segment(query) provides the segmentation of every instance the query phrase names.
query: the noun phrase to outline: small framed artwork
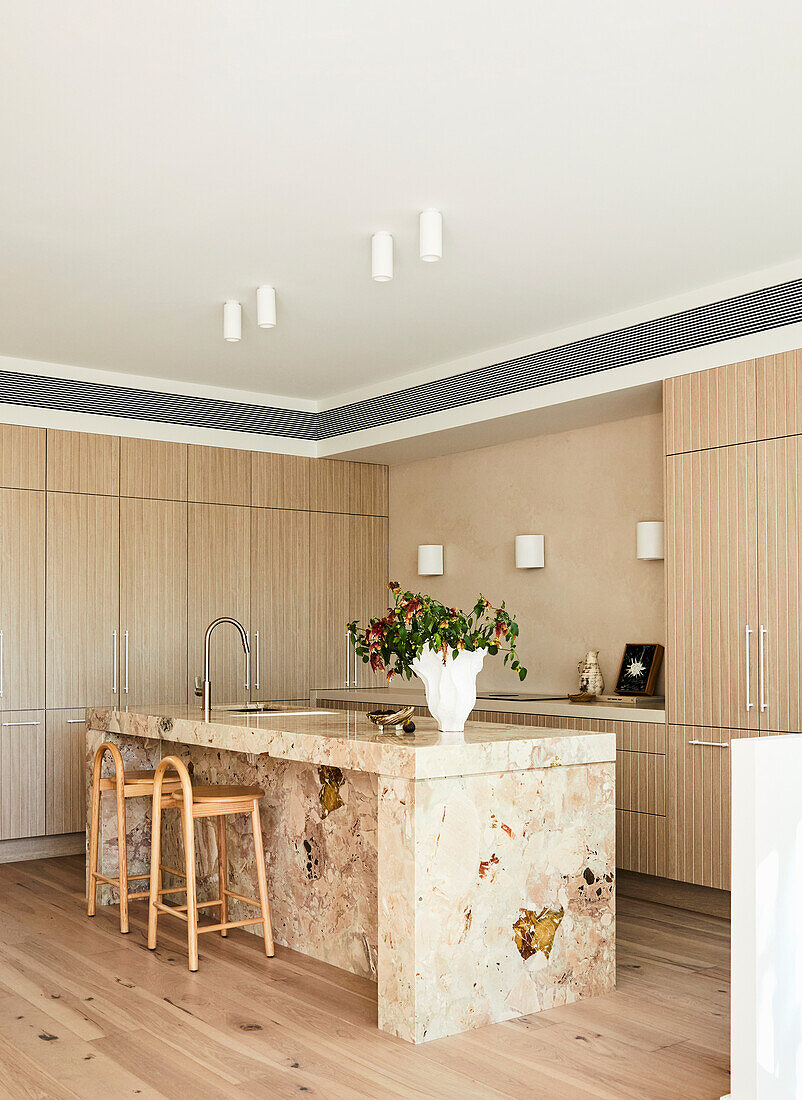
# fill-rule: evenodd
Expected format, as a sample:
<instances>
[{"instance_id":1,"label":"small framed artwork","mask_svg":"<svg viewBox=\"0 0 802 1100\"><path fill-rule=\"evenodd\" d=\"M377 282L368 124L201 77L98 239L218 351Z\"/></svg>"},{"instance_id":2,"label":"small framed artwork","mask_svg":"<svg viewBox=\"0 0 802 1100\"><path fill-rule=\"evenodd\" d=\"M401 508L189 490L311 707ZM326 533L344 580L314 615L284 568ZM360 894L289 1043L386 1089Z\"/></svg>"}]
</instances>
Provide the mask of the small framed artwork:
<instances>
[{"instance_id":1,"label":"small framed artwork","mask_svg":"<svg viewBox=\"0 0 802 1100\"><path fill-rule=\"evenodd\" d=\"M664 652L664 647L656 643L626 643L615 691L619 695L654 695L656 683Z\"/></svg>"}]
</instances>

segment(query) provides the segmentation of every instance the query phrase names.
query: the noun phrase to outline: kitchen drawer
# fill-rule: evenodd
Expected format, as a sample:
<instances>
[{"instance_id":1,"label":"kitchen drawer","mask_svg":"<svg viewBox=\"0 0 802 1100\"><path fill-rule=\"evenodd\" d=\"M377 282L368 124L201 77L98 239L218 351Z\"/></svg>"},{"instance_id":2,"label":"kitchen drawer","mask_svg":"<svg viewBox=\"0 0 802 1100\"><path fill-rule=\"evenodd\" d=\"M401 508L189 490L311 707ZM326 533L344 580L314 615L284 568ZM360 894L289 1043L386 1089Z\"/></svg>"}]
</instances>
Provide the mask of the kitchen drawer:
<instances>
[{"instance_id":1,"label":"kitchen drawer","mask_svg":"<svg viewBox=\"0 0 802 1100\"><path fill-rule=\"evenodd\" d=\"M666 757L660 754L630 751L618 749L616 757L616 808L665 817L666 809Z\"/></svg>"}]
</instances>

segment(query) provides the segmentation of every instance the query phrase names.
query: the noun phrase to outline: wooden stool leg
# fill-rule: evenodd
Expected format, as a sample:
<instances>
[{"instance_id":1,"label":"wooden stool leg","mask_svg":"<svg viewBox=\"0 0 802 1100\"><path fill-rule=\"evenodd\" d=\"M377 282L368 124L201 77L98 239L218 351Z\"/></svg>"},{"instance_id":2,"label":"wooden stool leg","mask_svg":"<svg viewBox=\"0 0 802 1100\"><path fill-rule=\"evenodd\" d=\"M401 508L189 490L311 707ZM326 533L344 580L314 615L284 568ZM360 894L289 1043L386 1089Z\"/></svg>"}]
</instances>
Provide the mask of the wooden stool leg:
<instances>
[{"instance_id":1,"label":"wooden stool leg","mask_svg":"<svg viewBox=\"0 0 802 1100\"><path fill-rule=\"evenodd\" d=\"M254 848L257 878L264 933L265 952L268 957L274 957L274 947L267 888L265 857L264 853L258 800L255 799L252 804L251 816L254 835Z\"/></svg>"},{"instance_id":2,"label":"wooden stool leg","mask_svg":"<svg viewBox=\"0 0 802 1100\"><path fill-rule=\"evenodd\" d=\"M154 799L152 815L151 855L149 893L148 930L148 948L154 951L157 945L157 935L158 913L156 905L161 899L159 892L161 887L161 804Z\"/></svg>"},{"instance_id":3,"label":"wooden stool leg","mask_svg":"<svg viewBox=\"0 0 802 1100\"><path fill-rule=\"evenodd\" d=\"M101 794L98 781L94 780L92 785L90 827L90 838L88 868L88 899L87 912L90 917L95 915L97 883L96 878L98 863L99 829L100 817L100 800Z\"/></svg>"},{"instance_id":4,"label":"wooden stool leg","mask_svg":"<svg viewBox=\"0 0 802 1100\"><path fill-rule=\"evenodd\" d=\"M226 815L221 815L216 818L218 858L218 874L221 903L220 912L220 922L225 924L228 920L228 898L225 892L228 885L227 862L226 825ZM221 930L221 937L227 937L229 931L225 928Z\"/></svg>"},{"instance_id":5,"label":"wooden stool leg","mask_svg":"<svg viewBox=\"0 0 802 1100\"><path fill-rule=\"evenodd\" d=\"M183 805L181 809L183 838L185 853L186 887L188 942L189 971L198 971L198 919L194 835L194 821L191 811L187 812Z\"/></svg>"},{"instance_id":6,"label":"wooden stool leg","mask_svg":"<svg viewBox=\"0 0 802 1100\"><path fill-rule=\"evenodd\" d=\"M124 786L124 776L117 774L116 780L117 829L118 833L118 873L119 887L120 927L121 933L129 933L128 884L127 847L127 831Z\"/></svg>"}]
</instances>

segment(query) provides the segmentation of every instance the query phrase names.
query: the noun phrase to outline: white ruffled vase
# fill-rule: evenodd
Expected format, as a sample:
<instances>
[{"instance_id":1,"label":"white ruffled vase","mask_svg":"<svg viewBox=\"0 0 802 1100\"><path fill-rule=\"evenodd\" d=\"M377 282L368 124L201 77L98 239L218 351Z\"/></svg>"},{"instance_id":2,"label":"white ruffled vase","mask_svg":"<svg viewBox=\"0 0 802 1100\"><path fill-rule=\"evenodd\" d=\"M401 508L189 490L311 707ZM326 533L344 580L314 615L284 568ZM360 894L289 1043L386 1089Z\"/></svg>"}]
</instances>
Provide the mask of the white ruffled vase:
<instances>
[{"instance_id":1,"label":"white ruffled vase","mask_svg":"<svg viewBox=\"0 0 802 1100\"><path fill-rule=\"evenodd\" d=\"M483 665L485 650L461 651L455 659L449 651L444 662L442 652L434 651L427 644L420 655L411 662L412 671L423 681L428 709L437 722L439 730L444 733L463 733L465 722L476 703L476 678Z\"/></svg>"}]
</instances>

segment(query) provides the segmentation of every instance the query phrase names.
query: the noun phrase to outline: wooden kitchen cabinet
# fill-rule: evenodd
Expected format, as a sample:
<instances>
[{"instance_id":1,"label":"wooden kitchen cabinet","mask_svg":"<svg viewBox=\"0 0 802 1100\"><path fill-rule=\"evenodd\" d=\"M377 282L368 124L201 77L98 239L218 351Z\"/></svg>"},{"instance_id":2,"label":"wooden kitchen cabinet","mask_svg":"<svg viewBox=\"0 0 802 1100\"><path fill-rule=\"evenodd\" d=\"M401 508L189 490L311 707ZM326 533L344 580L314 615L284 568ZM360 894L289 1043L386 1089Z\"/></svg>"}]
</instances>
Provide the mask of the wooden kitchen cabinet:
<instances>
[{"instance_id":1,"label":"wooden kitchen cabinet","mask_svg":"<svg viewBox=\"0 0 802 1100\"><path fill-rule=\"evenodd\" d=\"M349 524L348 538L349 544L349 620L355 619L364 625L371 617L385 613L388 605L388 548L389 544L388 519L375 516L351 516ZM363 663L354 652L352 668L356 682L355 686L363 687L386 686L386 674L374 674L368 665Z\"/></svg>"},{"instance_id":2,"label":"wooden kitchen cabinet","mask_svg":"<svg viewBox=\"0 0 802 1100\"><path fill-rule=\"evenodd\" d=\"M802 351L794 350L781 354L760 358L756 362L757 406L757 439L777 438L802 433Z\"/></svg>"},{"instance_id":3,"label":"wooden kitchen cabinet","mask_svg":"<svg viewBox=\"0 0 802 1100\"><path fill-rule=\"evenodd\" d=\"M45 490L45 465L46 433L44 429L18 425L0 425L0 487L7 488Z\"/></svg>"},{"instance_id":4,"label":"wooden kitchen cabinet","mask_svg":"<svg viewBox=\"0 0 802 1100\"><path fill-rule=\"evenodd\" d=\"M44 711L38 710L8 712L4 710L0 714L0 840L45 835L45 748Z\"/></svg>"},{"instance_id":5,"label":"wooden kitchen cabinet","mask_svg":"<svg viewBox=\"0 0 802 1100\"><path fill-rule=\"evenodd\" d=\"M388 467L381 465L324 459L313 460L310 472L310 507L314 510L354 514L386 516L388 512Z\"/></svg>"},{"instance_id":6,"label":"wooden kitchen cabinet","mask_svg":"<svg viewBox=\"0 0 802 1100\"><path fill-rule=\"evenodd\" d=\"M227 448L204 447L191 445L188 449L188 500L196 502L251 506L251 452Z\"/></svg>"},{"instance_id":7,"label":"wooden kitchen cabinet","mask_svg":"<svg viewBox=\"0 0 802 1100\"><path fill-rule=\"evenodd\" d=\"M194 702L194 678L202 676L204 661L204 634L208 625L219 616L232 616L250 632L251 512L249 508L202 504L190 504L188 513L188 688L190 701ZM249 696L250 686L246 675L244 654L238 632L231 625L220 625L212 636L210 673L214 705L244 702Z\"/></svg>"},{"instance_id":8,"label":"wooden kitchen cabinet","mask_svg":"<svg viewBox=\"0 0 802 1100\"><path fill-rule=\"evenodd\" d=\"M113 497L67 493L47 493L46 634L46 703L48 709L111 704L118 702L119 616L119 500Z\"/></svg>"},{"instance_id":9,"label":"wooden kitchen cabinet","mask_svg":"<svg viewBox=\"0 0 802 1100\"><path fill-rule=\"evenodd\" d=\"M731 785L730 744L739 737L754 735L741 730L673 725L668 728L667 771L668 841L667 874L670 878L720 889L730 889Z\"/></svg>"},{"instance_id":10,"label":"wooden kitchen cabinet","mask_svg":"<svg viewBox=\"0 0 802 1100\"><path fill-rule=\"evenodd\" d=\"M86 827L86 742L84 709L47 711L45 719L45 770L44 787L45 809L45 835L55 835L74 832L82 832Z\"/></svg>"},{"instance_id":11,"label":"wooden kitchen cabinet","mask_svg":"<svg viewBox=\"0 0 802 1100\"><path fill-rule=\"evenodd\" d=\"M120 658L119 678L121 703L187 703L187 541L188 505L179 501L121 498L120 505Z\"/></svg>"},{"instance_id":12,"label":"wooden kitchen cabinet","mask_svg":"<svg viewBox=\"0 0 802 1100\"><path fill-rule=\"evenodd\" d=\"M188 448L186 444L144 439L133 439L125 437L121 441L120 464L120 495L124 496L183 501L187 500L188 458Z\"/></svg>"},{"instance_id":13,"label":"wooden kitchen cabinet","mask_svg":"<svg viewBox=\"0 0 802 1100\"><path fill-rule=\"evenodd\" d=\"M300 510L308 510L310 506L310 471L314 460L300 456L262 452L253 452L251 456L252 462L252 506L259 508L270 508Z\"/></svg>"},{"instance_id":14,"label":"wooden kitchen cabinet","mask_svg":"<svg viewBox=\"0 0 802 1100\"><path fill-rule=\"evenodd\" d=\"M758 627L756 444L750 444L670 456L666 460L667 707L670 723L752 729L759 729L757 662Z\"/></svg>"},{"instance_id":15,"label":"wooden kitchen cabinet","mask_svg":"<svg viewBox=\"0 0 802 1100\"><path fill-rule=\"evenodd\" d=\"M387 605L387 588L388 548L386 519L330 513L313 513L310 518L311 604L310 623L312 644L311 659L311 687L354 686L375 686L376 678L356 656L346 637L346 624L355 619L365 623L368 618L384 611Z\"/></svg>"},{"instance_id":16,"label":"wooden kitchen cabinet","mask_svg":"<svg viewBox=\"0 0 802 1100\"><path fill-rule=\"evenodd\" d=\"M120 487L120 437L47 429L47 487L48 491L118 496Z\"/></svg>"},{"instance_id":17,"label":"wooden kitchen cabinet","mask_svg":"<svg viewBox=\"0 0 802 1100\"><path fill-rule=\"evenodd\" d=\"M345 514L326 512L312 512L310 516L310 688L320 687L345 686L353 666L350 649L346 641L346 626L349 621L350 601L350 573L349 562L351 517Z\"/></svg>"},{"instance_id":18,"label":"wooden kitchen cabinet","mask_svg":"<svg viewBox=\"0 0 802 1100\"><path fill-rule=\"evenodd\" d=\"M20 710L40 707L44 704L45 690L44 648L45 644L45 494L40 491L0 489L0 706L5 710Z\"/></svg>"},{"instance_id":19,"label":"wooden kitchen cabinet","mask_svg":"<svg viewBox=\"0 0 802 1100\"><path fill-rule=\"evenodd\" d=\"M310 513L306 511L253 508L251 512L251 628L252 668L251 699L284 699L308 697L310 689Z\"/></svg>"},{"instance_id":20,"label":"wooden kitchen cabinet","mask_svg":"<svg viewBox=\"0 0 802 1100\"><path fill-rule=\"evenodd\" d=\"M799 732L802 728L802 678L800 674L800 654L802 650L802 595L800 591L800 555L802 551L802 435L760 442L757 446L758 616L757 654L758 676L757 706L760 730L774 732Z\"/></svg>"},{"instance_id":21,"label":"wooden kitchen cabinet","mask_svg":"<svg viewBox=\"0 0 802 1100\"><path fill-rule=\"evenodd\" d=\"M755 360L748 360L664 380L663 396L665 455L755 441L757 437L757 381Z\"/></svg>"}]
</instances>

